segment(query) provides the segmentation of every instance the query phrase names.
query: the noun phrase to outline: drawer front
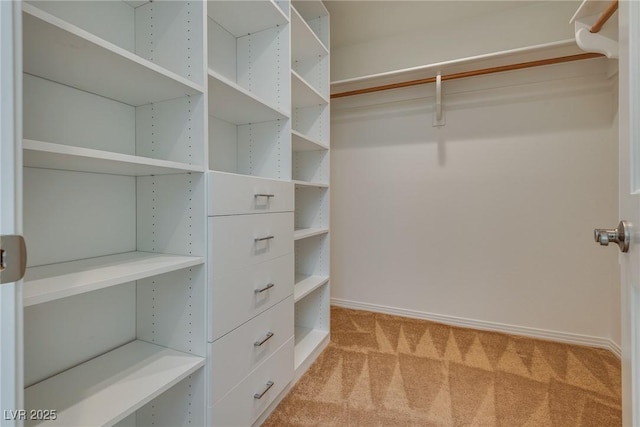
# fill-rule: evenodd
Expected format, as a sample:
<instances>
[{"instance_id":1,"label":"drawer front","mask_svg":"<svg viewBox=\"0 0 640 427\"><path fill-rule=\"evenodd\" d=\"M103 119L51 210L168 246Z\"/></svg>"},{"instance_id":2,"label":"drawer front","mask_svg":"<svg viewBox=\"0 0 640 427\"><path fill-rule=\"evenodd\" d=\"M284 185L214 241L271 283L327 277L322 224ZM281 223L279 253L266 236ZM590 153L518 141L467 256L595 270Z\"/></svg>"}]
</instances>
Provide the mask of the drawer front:
<instances>
[{"instance_id":1,"label":"drawer front","mask_svg":"<svg viewBox=\"0 0 640 427\"><path fill-rule=\"evenodd\" d=\"M209 279L212 284L209 289L210 318L209 327L209 342L212 342L233 329L271 307L288 296L293 294L294 284L294 256L292 252L281 257L247 268L242 268L229 274Z\"/></svg>"},{"instance_id":2,"label":"drawer front","mask_svg":"<svg viewBox=\"0 0 640 427\"><path fill-rule=\"evenodd\" d=\"M232 272L237 269L249 267L293 252L293 212L256 215L244 215L209 217L209 235L211 271L212 277L218 277Z\"/></svg>"},{"instance_id":3,"label":"drawer front","mask_svg":"<svg viewBox=\"0 0 640 427\"><path fill-rule=\"evenodd\" d=\"M211 372L212 395L211 400L214 404L219 400L292 337L294 333L294 312L293 297L291 296L223 337L210 344L212 365Z\"/></svg>"},{"instance_id":4,"label":"drawer front","mask_svg":"<svg viewBox=\"0 0 640 427\"><path fill-rule=\"evenodd\" d=\"M212 422L213 426L231 427L236 426L244 427L251 426L255 421L269 406L293 378L294 372L294 339L292 338L252 373L212 407ZM274 384L258 399L253 395L263 393L270 381Z\"/></svg>"},{"instance_id":5,"label":"drawer front","mask_svg":"<svg viewBox=\"0 0 640 427\"><path fill-rule=\"evenodd\" d=\"M289 212L294 210L294 185L290 182L217 172L208 172L209 205L208 216L256 213L283 212Z\"/></svg>"}]
</instances>

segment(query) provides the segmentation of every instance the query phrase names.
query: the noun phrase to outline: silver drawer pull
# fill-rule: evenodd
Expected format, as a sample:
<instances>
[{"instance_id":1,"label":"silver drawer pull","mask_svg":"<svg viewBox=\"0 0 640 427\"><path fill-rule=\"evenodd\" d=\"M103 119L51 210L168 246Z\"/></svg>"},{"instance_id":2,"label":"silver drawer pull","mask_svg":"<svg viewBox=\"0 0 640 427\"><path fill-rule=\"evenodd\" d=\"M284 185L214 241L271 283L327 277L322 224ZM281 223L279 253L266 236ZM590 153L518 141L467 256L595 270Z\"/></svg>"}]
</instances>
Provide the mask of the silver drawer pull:
<instances>
[{"instance_id":1,"label":"silver drawer pull","mask_svg":"<svg viewBox=\"0 0 640 427\"><path fill-rule=\"evenodd\" d=\"M268 236L259 238L254 238L254 242L257 242L270 240L274 238L274 236L272 235Z\"/></svg>"},{"instance_id":2,"label":"silver drawer pull","mask_svg":"<svg viewBox=\"0 0 640 427\"><path fill-rule=\"evenodd\" d=\"M261 399L264 395L274 384L274 382L272 381L268 381L266 384L266 388L260 393L255 393L254 395L254 399Z\"/></svg>"},{"instance_id":3,"label":"silver drawer pull","mask_svg":"<svg viewBox=\"0 0 640 427\"><path fill-rule=\"evenodd\" d=\"M260 347L261 346L274 336L274 333L270 332L268 332L265 337L262 340L254 342L254 346L256 347Z\"/></svg>"},{"instance_id":4,"label":"silver drawer pull","mask_svg":"<svg viewBox=\"0 0 640 427\"><path fill-rule=\"evenodd\" d=\"M263 288L256 289L255 288L254 293L258 294L268 290L274 287L276 285L273 283L268 283L268 284L263 287Z\"/></svg>"},{"instance_id":5,"label":"silver drawer pull","mask_svg":"<svg viewBox=\"0 0 640 427\"><path fill-rule=\"evenodd\" d=\"M273 194L261 193L257 193L259 194L254 194L254 198L264 197L267 198L272 198L276 196Z\"/></svg>"}]
</instances>

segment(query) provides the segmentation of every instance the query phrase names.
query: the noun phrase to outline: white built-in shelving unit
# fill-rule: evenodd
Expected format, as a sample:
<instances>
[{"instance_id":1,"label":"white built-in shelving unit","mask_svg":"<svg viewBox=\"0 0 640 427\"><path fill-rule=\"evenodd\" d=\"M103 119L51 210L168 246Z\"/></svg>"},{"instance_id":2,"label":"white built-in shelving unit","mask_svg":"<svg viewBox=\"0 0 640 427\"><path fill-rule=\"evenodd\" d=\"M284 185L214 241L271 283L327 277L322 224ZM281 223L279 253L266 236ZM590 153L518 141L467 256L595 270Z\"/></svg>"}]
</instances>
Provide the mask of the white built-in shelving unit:
<instances>
[{"instance_id":1,"label":"white built-in shelving unit","mask_svg":"<svg viewBox=\"0 0 640 427\"><path fill-rule=\"evenodd\" d=\"M291 16L292 51L291 64L292 118L292 177L295 187L295 221L294 225L295 257L295 355L296 377L302 375L322 349L328 344L329 330L329 126L329 15L321 1L293 1Z\"/></svg>"},{"instance_id":2,"label":"white built-in shelving unit","mask_svg":"<svg viewBox=\"0 0 640 427\"><path fill-rule=\"evenodd\" d=\"M26 409L56 409L57 417L41 425L151 425L156 419L171 425L205 425L206 304L205 245L205 84L203 4L199 2L33 2L23 2L23 83L24 233L29 245L28 268L24 283L24 375ZM40 423L29 419L26 426Z\"/></svg>"},{"instance_id":3,"label":"white built-in shelving unit","mask_svg":"<svg viewBox=\"0 0 640 427\"><path fill-rule=\"evenodd\" d=\"M23 1L23 220L29 255L24 287L24 397L26 409L56 409L56 420L27 421L26 426L249 425L260 422L329 342L329 16L321 1L256 0L252 1L80 1Z\"/></svg>"}]
</instances>

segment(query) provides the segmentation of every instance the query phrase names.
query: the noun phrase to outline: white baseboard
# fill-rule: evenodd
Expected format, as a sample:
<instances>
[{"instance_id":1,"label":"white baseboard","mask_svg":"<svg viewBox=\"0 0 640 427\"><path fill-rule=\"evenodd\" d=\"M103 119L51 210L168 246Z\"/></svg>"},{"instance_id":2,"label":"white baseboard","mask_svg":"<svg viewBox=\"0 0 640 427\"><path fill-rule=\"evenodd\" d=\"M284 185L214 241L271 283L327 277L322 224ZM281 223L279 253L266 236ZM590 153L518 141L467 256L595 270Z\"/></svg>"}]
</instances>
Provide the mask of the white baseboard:
<instances>
[{"instance_id":1,"label":"white baseboard","mask_svg":"<svg viewBox=\"0 0 640 427\"><path fill-rule=\"evenodd\" d=\"M557 331L548 330L498 323L464 318L393 307L347 300L336 298L331 298L331 304L338 307L369 311L432 321L445 324L483 330L493 331L572 344L608 349L621 359L621 347L610 339Z\"/></svg>"}]
</instances>

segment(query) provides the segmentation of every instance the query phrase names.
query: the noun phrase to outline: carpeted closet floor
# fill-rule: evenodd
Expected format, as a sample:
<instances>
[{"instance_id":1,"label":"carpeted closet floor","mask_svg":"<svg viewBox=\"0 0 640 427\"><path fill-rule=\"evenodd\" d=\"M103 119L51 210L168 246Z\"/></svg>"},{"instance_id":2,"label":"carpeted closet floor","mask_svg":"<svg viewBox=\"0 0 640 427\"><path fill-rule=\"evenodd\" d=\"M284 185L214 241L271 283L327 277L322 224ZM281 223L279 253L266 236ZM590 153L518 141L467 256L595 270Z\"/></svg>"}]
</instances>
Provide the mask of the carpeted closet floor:
<instances>
[{"instance_id":1,"label":"carpeted closet floor","mask_svg":"<svg viewBox=\"0 0 640 427\"><path fill-rule=\"evenodd\" d=\"M333 307L331 311L331 343L264 424L268 426L439 426L528 426L532 427L621 426L621 362L608 351L502 334L453 327L426 321Z\"/></svg>"}]
</instances>

